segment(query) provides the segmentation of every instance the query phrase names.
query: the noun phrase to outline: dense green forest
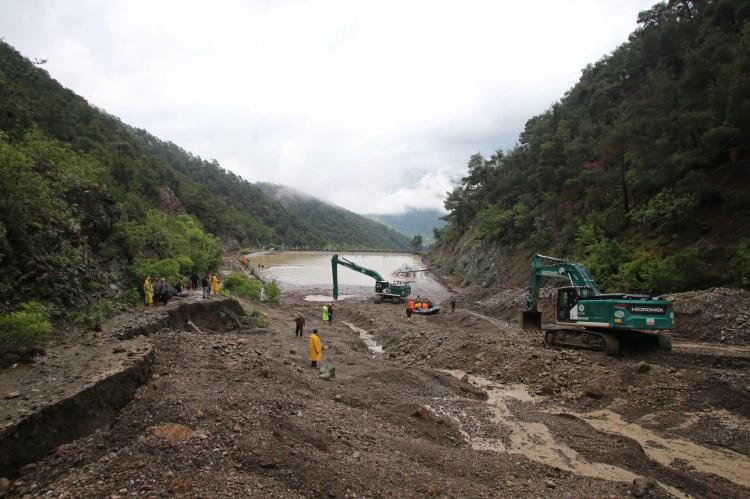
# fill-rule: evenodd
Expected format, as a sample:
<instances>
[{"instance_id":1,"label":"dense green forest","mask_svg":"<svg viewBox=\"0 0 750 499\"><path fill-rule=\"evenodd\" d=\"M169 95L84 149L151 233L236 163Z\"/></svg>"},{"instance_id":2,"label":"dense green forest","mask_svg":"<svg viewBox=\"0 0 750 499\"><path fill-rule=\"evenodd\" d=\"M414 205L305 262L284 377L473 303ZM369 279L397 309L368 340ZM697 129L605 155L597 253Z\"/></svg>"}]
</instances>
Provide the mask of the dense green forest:
<instances>
[{"instance_id":1,"label":"dense green forest","mask_svg":"<svg viewBox=\"0 0 750 499\"><path fill-rule=\"evenodd\" d=\"M616 51L585 68L578 83L548 110L528 120L515 148L486 157L475 155L468 161L468 172L445 202L448 223L435 253L451 268L450 260L466 243L498 252L514 263L524 261L519 255L543 252L582 259L605 288L681 290L719 284L750 286L750 41L750 2L735 0L671 0L638 14L638 29Z\"/></svg>"},{"instance_id":2,"label":"dense green forest","mask_svg":"<svg viewBox=\"0 0 750 499\"><path fill-rule=\"evenodd\" d=\"M253 184L221 168L215 161L204 160L138 129L128 126L65 88L7 44L0 42L0 269L0 292L4 297L0 311L16 309L19 304L34 298L51 308L53 318L96 308L102 299L138 301L145 273L172 278L216 269L221 249L270 245L313 249L327 247L331 235L307 224ZM360 233L346 225L351 219L330 220L341 233L350 235L346 247L370 248L372 239L358 239ZM401 239L381 240L377 247L403 248Z\"/></svg>"},{"instance_id":3,"label":"dense green forest","mask_svg":"<svg viewBox=\"0 0 750 499\"><path fill-rule=\"evenodd\" d=\"M257 186L305 223L320 233L327 240L327 249L356 249L364 247L368 249L405 250L409 249L409 240L405 235L382 224L337 206L328 203L285 186L260 182Z\"/></svg>"}]
</instances>

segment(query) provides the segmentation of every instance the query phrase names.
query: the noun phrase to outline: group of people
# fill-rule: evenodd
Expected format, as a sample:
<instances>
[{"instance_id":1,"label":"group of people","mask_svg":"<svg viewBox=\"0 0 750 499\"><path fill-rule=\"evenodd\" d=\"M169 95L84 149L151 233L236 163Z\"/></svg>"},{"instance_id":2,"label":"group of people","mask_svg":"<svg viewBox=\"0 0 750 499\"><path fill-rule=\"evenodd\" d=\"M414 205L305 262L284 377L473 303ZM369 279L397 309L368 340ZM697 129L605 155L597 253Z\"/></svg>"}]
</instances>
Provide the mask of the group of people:
<instances>
[{"instance_id":1,"label":"group of people","mask_svg":"<svg viewBox=\"0 0 750 499\"><path fill-rule=\"evenodd\" d=\"M311 367L315 368L322 357L322 346L319 335L318 329L313 329L310 335L308 350L308 355L311 362ZM298 314L294 321L295 321L295 337L303 338L304 333L304 328L306 321L304 317L300 314Z\"/></svg>"},{"instance_id":2,"label":"group of people","mask_svg":"<svg viewBox=\"0 0 750 499\"><path fill-rule=\"evenodd\" d=\"M159 278L157 282L153 284L151 276L147 276L143 284L145 306L149 306L153 305L155 299L166 305L170 296L170 288L169 284L164 277Z\"/></svg>"},{"instance_id":3,"label":"group of people","mask_svg":"<svg viewBox=\"0 0 750 499\"><path fill-rule=\"evenodd\" d=\"M172 287L165 277L160 277L156 283L150 275L146 277L143 284L144 300L146 306L153 306L154 300L161 301L165 306L168 303L170 296L179 295L185 291L194 290L198 290L198 283L199 279L197 273L193 272L188 282L184 283L182 279L178 278ZM203 298L207 298L212 294L217 294L219 291L219 279L217 274L212 275L208 273L201 279L203 294Z\"/></svg>"},{"instance_id":4,"label":"group of people","mask_svg":"<svg viewBox=\"0 0 750 499\"><path fill-rule=\"evenodd\" d=\"M219 279L217 274L214 274L212 278L211 275L207 273L202 279L201 282L203 298L209 298L211 294L217 294L219 291ZM196 277L196 288L197 286L197 275Z\"/></svg>"},{"instance_id":5,"label":"group of people","mask_svg":"<svg viewBox=\"0 0 750 499\"><path fill-rule=\"evenodd\" d=\"M319 334L318 329L313 329L309 339L308 352L309 359L311 362L311 367L317 367L317 363L321 360L322 354L322 345ZM302 314L298 314L294 320L295 324L295 337L303 338L306 321ZM322 322L331 326L334 314L332 304L325 304L322 308Z\"/></svg>"},{"instance_id":6,"label":"group of people","mask_svg":"<svg viewBox=\"0 0 750 499\"><path fill-rule=\"evenodd\" d=\"M420 309L426 310L430 309L433 305L431 301L427 299L422 299L418 296L416 300L409 300L407 304L406 313L407 320L410 320L413 314L415 309ZM450 304L451 312L455 312L456 304L455 298L451 298Z\"/></svg>"},{"instance_id":7,"label":"group of people","mask_svg":"<svg viewBox=\"0 0 750 499\"><path fill-rule=\"evenodd\" d=\"M411 299L407 302L406 315L409 321L415 309L422 309L426 310L432 307L432 303L426 299L422 299L418 296L416 300Z\"/></svg>"}]
</instances>

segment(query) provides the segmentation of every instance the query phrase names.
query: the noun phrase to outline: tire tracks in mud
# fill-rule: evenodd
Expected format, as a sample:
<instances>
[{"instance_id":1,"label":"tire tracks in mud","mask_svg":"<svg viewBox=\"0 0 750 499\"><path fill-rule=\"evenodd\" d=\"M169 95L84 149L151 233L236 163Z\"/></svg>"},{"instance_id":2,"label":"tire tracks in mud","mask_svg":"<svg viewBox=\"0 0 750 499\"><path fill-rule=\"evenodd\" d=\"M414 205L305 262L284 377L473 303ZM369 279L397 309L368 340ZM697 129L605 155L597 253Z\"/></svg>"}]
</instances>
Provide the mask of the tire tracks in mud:
<instances>
[{"instance_id":1,"label":"tire tracks in mud","mask_svg":"<svg viewBox=\"0 0 750 499\"><path fill-rule=\"evenodd\" d=\"M631 482L640 478L653 479L673 497L690 497L689 493L664 480L664 473L634 472L627 466L604 463L591 460L557 437L555 430L532 417L521 417L510 407L520 405L523 411L542 413L581 421L600 434L623 437L636 443L648 460L668 469L678 464L707 475L715 475L738 487L729 487L729 495L741 497L743 488L750 488L750 457L727 449L712 449L681 438L665 438L637 424L627 422L618 413L608 410L579 413L556 407L537 409L536 404L544 401L545 397L531 396L524 385L495 383L480 376L471 375L459 370L445 370L451 375L487 391L486 408L474 407L478 414L470 415L464 400L452 407L458 401L445 399L430 402L424 406L437 416L448 417L457 425L468 444L475 450L524 455L531 460L578 475L606 480ZM487 437L493 428L496 435ZM490 429L478 427L489 425ZM691 483L689 489L696 485Z\"/></svg>"},{"instance_id":2,"label":"tire tracks in mud","mask_svg":"<svg viewBox=\"0 0 750 499\"><path fill-rule=\"evenodd\" d=\"M510 454L520 454L533 461L580 476L632 483L640 479L652 480L673 497L691 497L690 493L700 492L704 495L720 491L726 496L742 497L750 487L750 458L743 454L724 448L713 449L684 438L668 438L635 423L626 421L622 415L607 409L580 413L556 406L541 408L535 407L547 397L530 396L526 385L495 383L482 377L455 370L440 370L487 392L487 400L482 403L461 398L426 400L423 406L436 417L447 418L456 426L466 442L476 451L488 451ZM618 438L635 447L638 458L653 466L640 466L635 463L608 463L589 458L587 452L579 452L558 437L557 431L544 423L530 418L519 417L509 406L519 404L528 412L577 421L590 429L591 433L606 438ZM509 327L508 322L468 310L469 315L482 319L498 328ZM719 489L704 488L692 475L700 477L719 477L721 482ZM351 324L346 325L355 332L372 340L372 335L365 330ZM473 405L477 413L472 415L465 404ZM713 347L711 353L721 352L725 349Z\"/></svg>"}]
</instances>

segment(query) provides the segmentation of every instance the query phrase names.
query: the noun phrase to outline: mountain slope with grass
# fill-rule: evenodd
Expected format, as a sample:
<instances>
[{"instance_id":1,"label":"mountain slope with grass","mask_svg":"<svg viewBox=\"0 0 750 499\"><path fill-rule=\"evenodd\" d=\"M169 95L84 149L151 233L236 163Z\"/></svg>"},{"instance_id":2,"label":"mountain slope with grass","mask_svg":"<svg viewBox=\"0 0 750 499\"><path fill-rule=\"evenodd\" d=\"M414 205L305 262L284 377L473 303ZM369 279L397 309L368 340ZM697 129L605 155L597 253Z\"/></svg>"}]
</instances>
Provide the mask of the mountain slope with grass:
<instances>
[{"instance_id":1,"label":"mountain slope with grass","mask_svg":"<svg viewBox=\"0 0 750 499\"><path fill-rule=\"evenodd\" d=\"M476 154L468 160L468 173L445 201L449 223L432 257L448 271L487 284L522 283L532 253L552 254L582 260L606 289L679 291L717 285L750 286L750 4L744 1L726 0L696 2L674 0L660 3L638 15L638 29L613 53L584 68L580 81L546 112L528 120L515 148L486 157Z\"/></svg>"},{"instance_id":2,"label":"mountain slope with grass","mask_svg":"<svg viewBox=\"0 0 750 499\"><path fill-rule=\"evenodd\" d=\"M328 242L327 248L386 250L409 250L409 239L403 234L378 222L335 205L329 203L286 186L267 183L258 183L258 187L266 194L278 202L307 225L321 234Z\"/></svg>"}]
</instances>

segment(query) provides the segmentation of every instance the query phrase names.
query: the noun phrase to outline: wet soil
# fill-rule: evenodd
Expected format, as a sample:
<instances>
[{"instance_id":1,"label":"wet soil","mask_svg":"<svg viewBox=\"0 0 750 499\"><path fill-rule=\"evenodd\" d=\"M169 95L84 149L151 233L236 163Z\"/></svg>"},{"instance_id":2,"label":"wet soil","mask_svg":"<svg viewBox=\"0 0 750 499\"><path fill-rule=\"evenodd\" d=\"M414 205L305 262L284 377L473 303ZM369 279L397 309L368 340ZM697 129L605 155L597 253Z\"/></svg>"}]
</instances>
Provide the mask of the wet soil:
<instances>
[{"instance_id":1,"label":"wet soil","mask_svg":"<svg viewBox=\"0 0 750 499\"><path fill-rule=\"evenodd\" d=\"M472 306L456 291L461 307L455 312L406 320L402 306L374 303L362 297L338 302L333 325L320 322L320 303L306 302L301 291L285 295L279 307L242 303L247 309L262 308L272 325L263 331L244 326L243 321L210 316L194 328L166 322L146 340L154 353L151 379L135 391L131 401L93 432L70 440L14 477L11 496L104 497L272 497L436 496L459 497L682 497L747 497L750 492L750 380L742 355L724 358L721 349L702 354L638 352L618 359L597 352L546 348L540 337L521 331L516 324ZM308 331L318 327L324 347L323 359L335 368L335 378L323 379L307 360ZM299 312L307 318L305 338L295 338L293 319Z\"/></svg>"}]
</instances>

